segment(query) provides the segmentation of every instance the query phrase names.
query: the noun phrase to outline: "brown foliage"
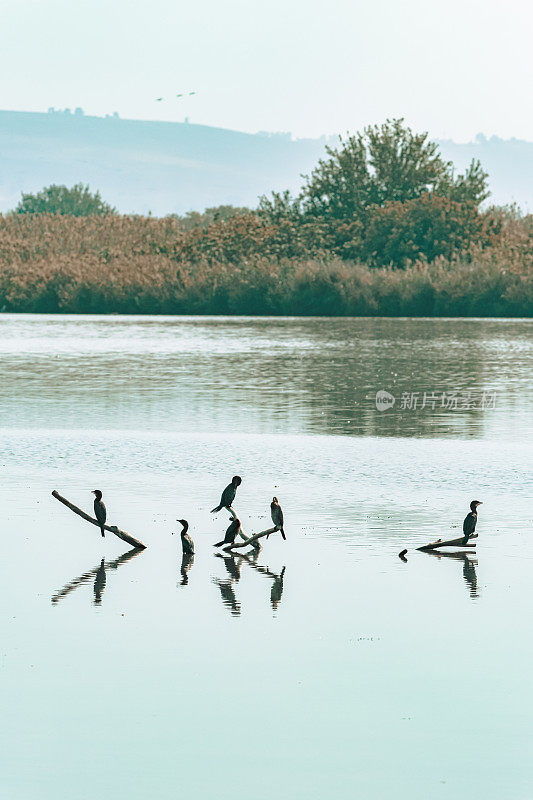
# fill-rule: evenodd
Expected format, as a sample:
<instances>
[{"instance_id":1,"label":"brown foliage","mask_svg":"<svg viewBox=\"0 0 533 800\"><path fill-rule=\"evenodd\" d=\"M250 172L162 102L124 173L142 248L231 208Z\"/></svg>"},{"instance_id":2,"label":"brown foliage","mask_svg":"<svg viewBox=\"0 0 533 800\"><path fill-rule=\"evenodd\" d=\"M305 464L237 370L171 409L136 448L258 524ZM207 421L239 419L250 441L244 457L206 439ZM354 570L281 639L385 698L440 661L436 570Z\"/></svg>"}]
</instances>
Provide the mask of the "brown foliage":
<instances>
[{"instance_id":1,"label":"brown foliage","mask_svg":"<svg viewBox=\"0 0 533 800\"><path fill-rule=\"evenodd\" d=\"M431 315L530 316L533 308L532 221L507 211L492 210L481 218L489 245L471 246L466 253L438 257L431 263L419 259L406 269L374 268L333 255L331 249L359 246L361 230L340 221L338 228L296 225L289 221L270 223L253 214L239 215L188 231L174 218L29 216L15 215L0 218L0 308L9 311L111 313L215 313L248 314L387 315Z\"/></svg>"}]
</instances>

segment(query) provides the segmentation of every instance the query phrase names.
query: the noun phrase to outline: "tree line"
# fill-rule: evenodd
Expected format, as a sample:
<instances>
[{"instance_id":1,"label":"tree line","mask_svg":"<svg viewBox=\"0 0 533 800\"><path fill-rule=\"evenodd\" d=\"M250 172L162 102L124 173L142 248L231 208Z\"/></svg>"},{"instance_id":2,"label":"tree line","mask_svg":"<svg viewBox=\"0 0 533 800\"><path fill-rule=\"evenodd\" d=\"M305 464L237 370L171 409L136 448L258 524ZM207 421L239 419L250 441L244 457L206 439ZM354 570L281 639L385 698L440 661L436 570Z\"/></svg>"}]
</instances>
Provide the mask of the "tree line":
<instances>
[{"instance_id":1,"label":"tree line","mask_svg":"<svg viewBox=\"0 0 533 800\"><path fill-rule=\"evenodd\" d=\"M185 231L193 232L185 248L185 257L235 261L255 255L289 258L322 257L326 254L376 267L404 268L422 259L431 262L440 257L451 258L456 254L491 246L502 233L502 215L492 209L483 212L481 205L489 195L487 174L478 161L473 160L466 171L457 173L452 163L442 158L437 144L430 140L428 134L414 132L400 119L393 119L340 139L336 147L326 147L325 155L310 174L303 177L302 189L295 197L285 190L261 197L255 209L221 206L174 217ZM25 192L15 210L16 214L57 214L77 217L117 215L117 210L103 200L99 192L92 193L87 185L77 184L71 187L52 185L35 194Z\"/></svg>"}]
</instances>

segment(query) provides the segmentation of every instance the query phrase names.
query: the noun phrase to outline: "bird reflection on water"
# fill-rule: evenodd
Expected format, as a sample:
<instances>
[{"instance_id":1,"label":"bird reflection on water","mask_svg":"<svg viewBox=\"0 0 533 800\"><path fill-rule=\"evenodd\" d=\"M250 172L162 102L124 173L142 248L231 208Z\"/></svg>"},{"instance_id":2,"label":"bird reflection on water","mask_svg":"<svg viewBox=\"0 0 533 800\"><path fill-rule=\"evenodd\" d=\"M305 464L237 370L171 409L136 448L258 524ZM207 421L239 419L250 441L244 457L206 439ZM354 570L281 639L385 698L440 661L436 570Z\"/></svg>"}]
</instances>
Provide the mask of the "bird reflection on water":
<instances>
[{"instance_id":1,"label":"bird reflection on water","mask_svg":"<svg viewBox=\"0 0 533 800\"><path fill-rule=\"evenodd\" d=\"M102 594L106 584L105 559L102 557L100 567L97 569L93 588L94 594L94 601L95 605L100 605L102 598Z\"/></svg>"},{"instance_id":2,"label":"bird reflection on water","mask_svg":"<svg viewBox=\"0 0 533 800\"><path fill-rule=\"evenodd\" d=\"M429 551L425 554L441 558L455 560L463 562L463 578L468 587L470 596L473 600L479 598L477 579L476 567L478 563L477 557L471 558L471 556L476 556L476 551L472 550L467 552L453 552L449 553L434 551Z\"/></svg>"},{"instance_id":3,"label":"bird reflection on water","mask_svg":"<svg viewBox=\"0 0 533 800\"><path fill-rule=\"evenodd\" d=\"M240 580L241 574L241 561L237 562L235 556L231 555L224 555L220 553L216 553L215 556L223 559L227 571L231 578L236 582Z\"/></svg>"},{"instance_id":4,"label":"bird reflection on water","mask_svg":"<svg viewBox=\"0 0 533 800\"><path fill-rule=\"evenodd\" d=\"M112 561L106 561L102 558L99 565L66 583L64 587L52 596L51 600L52 604L56 604L66 596L80 586L88 583L94 579L93 589L94 595L93 605L100 605L102 601L102 595L107 582L106 571L111 570L116 570L121 565L126 563L143 551L137 548L133 548Z\"/></svg>"},{"instance_id":5,"label":"bird reflection on water","mask_svg":"<svg viewBox=\"0 0 533 800\"><path fill-rule=\"evenodd\" d=\"M184 552L182 556L182 560L180 569L181 575L181 580L179 585L184 586L188 584L189 580L188 574L190 570L194 563L194 554Z\"/></svg>"},{"instance_id":6,"label":"bird reflection on water","mask_svg":"<svg viewBox=\"0 0 533 800\"><path fill-rule=\"evenodd\" d=\"M286 567L282 568L281 572L277 573L264 566L256 563L261 551L254 551L250 553L226 554L216 553L216 557L223 559L226 570L230 578L225 580L217 578L211 580L219 587L224 605L229 608L233 616L239 616L241 612L241 603L237 600L233 586L241 579L241 566L246 563L254 570L268 577L271 581L270 601L274 612L278 608L283 592L283 584Z\"/></svg>"},{"instance_id":7,"label":"bird reflection on water","mask_svg":"<svg viewBox=\"0 0 533 800\"><path fill-rule=\"evenodd\" d=\"M239 616L241 612L241 606L236 597L232 587L232 581L228 580L221 580L217 578L213 578L212 580L214 584L218 586L221 594L223 604L230 609L232 616Z\"/></svg>"}]
</instances>

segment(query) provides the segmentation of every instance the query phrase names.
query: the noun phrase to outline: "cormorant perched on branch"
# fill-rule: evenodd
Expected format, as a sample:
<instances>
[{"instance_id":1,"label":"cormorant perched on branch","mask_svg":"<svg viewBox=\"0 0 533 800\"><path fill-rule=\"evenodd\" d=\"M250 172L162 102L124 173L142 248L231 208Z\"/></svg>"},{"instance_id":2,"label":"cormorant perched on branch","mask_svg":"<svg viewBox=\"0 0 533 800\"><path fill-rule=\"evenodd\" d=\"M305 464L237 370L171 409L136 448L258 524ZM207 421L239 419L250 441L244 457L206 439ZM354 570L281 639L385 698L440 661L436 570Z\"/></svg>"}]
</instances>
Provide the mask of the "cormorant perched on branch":
<instances>
[{"instance_id":1,"label":"cormorant perched on branch","mask_svg":"<svg viewBox=\"0 0 533 800\"><path fill-rule=\"evenodd\" d=\"M91 492L95 495L94 506L94 510L95 516L97 520L100 525L101 533L102 537L105 537L104 525L106 521L106 507L102 500L102 492L98 489Z\"/></svg>"},{"instance_id":2,"label":"cormorant perched on branch","mask_svg":"<svg viewBox=\"0 0 533 800\"><path fill-rule=\"evenodd\" d=\"M186 520L182 519L176 520L181 524L183 529L180 534L181 538L183 553L186 554L194 554L194 544L192 539L188 533L189 524Z\"/></svg>"},{"instance_id":3,"label":"cormorant perched on branch","mask_svg":"<svg viewBox=\"0 0 533 800\"><path fill-rule=\"evenodd\" d=\"M234 476L231 482L223 491L219 505L211 510L211 513L216 513L224 508L228 509L233 516L235 515L231 507L236 495L237 487L241 484L242 480L240 476Z\"/></svg>"},{"instance_id":4,"label":"cormorant perched on branch","mask_svg":"<svg viewBox=\"0 0 533 800\"><path fill-rule=\"evenodd\" d=\"M477 508L483 501L472 501L470 504L471 511L467 515L464 520L463 525L463 530L464 538L462 544L466 545L469 539L475 531L476 527L477 519Z\"/></svg>"},{"instance_id":5,"label":"cormorant perched on branch","mask_svg":"<svg viewBox=\"0 0 533 800\"><path fill-rule=\"evenodd\" d=\"M239 519L235 517L231 522L226 531L224 539L213 546L217 547L233 544L238 533L240 528L241 523Z\"/></svg>"},{"instance_id":6,"label":"cormorant perched on branch","mask_svg":"<svg viewBox=\"0 0 533 800\"><path fill-rule=\"evenodd\" d=\"M283 527L283 513L278 501L277 497L273 497L271 505L271 517L274 524L280 531L283 539L286 540Z\"/></svg>"}]
</instances>

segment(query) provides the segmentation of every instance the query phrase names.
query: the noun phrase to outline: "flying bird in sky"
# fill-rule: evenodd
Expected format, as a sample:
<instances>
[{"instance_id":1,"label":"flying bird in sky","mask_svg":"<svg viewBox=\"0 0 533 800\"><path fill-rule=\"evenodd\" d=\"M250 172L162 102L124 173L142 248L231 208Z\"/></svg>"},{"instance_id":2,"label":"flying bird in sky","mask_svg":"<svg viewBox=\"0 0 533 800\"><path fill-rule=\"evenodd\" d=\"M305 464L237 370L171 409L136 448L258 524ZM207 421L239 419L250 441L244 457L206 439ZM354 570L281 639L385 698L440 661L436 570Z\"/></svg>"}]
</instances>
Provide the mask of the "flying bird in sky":
<instances>
[{"instance_id":1,"label":"flying bird in sky","mask_svg":"<svg viewBox=\"0 0 533 800\"><path fill-rule=\"evenodd\" d=\"M158 97L160 98L156 98L156 102L159 102L163 100L163 97Z\"/></svg>"}]
</instances>

